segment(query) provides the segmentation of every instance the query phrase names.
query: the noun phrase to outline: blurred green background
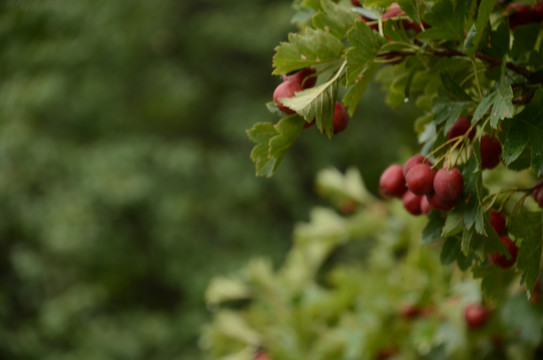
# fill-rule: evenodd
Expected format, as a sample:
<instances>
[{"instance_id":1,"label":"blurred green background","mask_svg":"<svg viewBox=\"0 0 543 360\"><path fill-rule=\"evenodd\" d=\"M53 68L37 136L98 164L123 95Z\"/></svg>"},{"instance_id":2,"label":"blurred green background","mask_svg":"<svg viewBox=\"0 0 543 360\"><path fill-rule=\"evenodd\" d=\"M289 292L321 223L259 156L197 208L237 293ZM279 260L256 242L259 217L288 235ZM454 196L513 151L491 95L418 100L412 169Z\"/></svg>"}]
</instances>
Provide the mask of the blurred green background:
<instances>
[{"instance_id":1,"label":"blurred green background","mask_svg":"<svg viewBox=\"0 0 543 360\"><path fill-rule=\"evenodd\" d=\"M289 22L294 13L289 1L239 0L205 1L165 0L99 1L83 0L0 0L0 359L199 359L198 336L202 324L210 318L202 297L210 277L239 268L252 255L268 255L278 264L288 248L293 223L306 219L309 207L319 202L313 191L313 177L319 169L333 164L341 169L353 164L360 167L369 188L375 192L378 177L385 166L397 159L404 146L413 148L412 122L403 120L386 108L377 86L372 86L347 130L330 141L313 128L304 132L272 179L256 178L249 154L252 146L244 131L258 121L277 121L264 107L280 78L271 76L273 48L296 28Z\"/></svg>"}]
</instances>

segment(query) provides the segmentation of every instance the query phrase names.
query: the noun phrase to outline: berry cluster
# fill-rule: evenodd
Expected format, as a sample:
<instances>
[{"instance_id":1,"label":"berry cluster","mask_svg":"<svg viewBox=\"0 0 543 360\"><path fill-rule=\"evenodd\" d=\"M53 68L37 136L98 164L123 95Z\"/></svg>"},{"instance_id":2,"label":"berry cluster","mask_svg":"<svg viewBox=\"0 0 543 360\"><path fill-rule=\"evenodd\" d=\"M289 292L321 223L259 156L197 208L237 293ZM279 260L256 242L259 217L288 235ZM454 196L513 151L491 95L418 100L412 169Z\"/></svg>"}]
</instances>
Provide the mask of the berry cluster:
<instances>
[{"instance_id":1,"label":"berry cluster","mask_svg":"<svg viewBox=\"0 0 543 360\"><path fill-rule=\"evenodd\" d=\"M294 97L296 93L314 86L317 80L316 71L315 67L308 67L301 70L290 73L283 76L283 82L276 87L273 94L273 98L278 108L284 113L288 115L296 113L295 111L284 105L279 99ZM335 135L343 131L347 128L349 122L349 118L346 110L344 106L341 102L337 101L335 104L333 120L333 131ZM304 128L309 128L315 124L315 119L311 122L307 122L304 126Z\"/></svg>"},{"instance_id":2,"label":"berry cluster","mask_svg":"<svg viewBox=\"0 0 543 360\"><path fill-rule=\"evenodd\" d=\"M445 167L436 171L432 169L433 164L422 155L415 155L408 160L403 166L396 164L390 166L382 173L379 183L379 189L381 196L385 198L396 197L401 198L407 211L414 215L428 214L431 209L445 212L451 210L459 200L462 195L463 189L463 178L458 168L454 167L448 169Z\"/></svg>"},{"instance_id":3,"label":"berry cluster","mask_svg":"<svg viewBox=\"0 0 543 360\"><path fill-rule=\"evenodd\" d=\"M531 5L532 6L520 2L516 2L518 3L513 3L507 6L504 12L504 16L509 18L509 26L513 31L516 27L527 24L536 23L543 21L543 2L538 2Z\"/></svg>"}]
</instances>

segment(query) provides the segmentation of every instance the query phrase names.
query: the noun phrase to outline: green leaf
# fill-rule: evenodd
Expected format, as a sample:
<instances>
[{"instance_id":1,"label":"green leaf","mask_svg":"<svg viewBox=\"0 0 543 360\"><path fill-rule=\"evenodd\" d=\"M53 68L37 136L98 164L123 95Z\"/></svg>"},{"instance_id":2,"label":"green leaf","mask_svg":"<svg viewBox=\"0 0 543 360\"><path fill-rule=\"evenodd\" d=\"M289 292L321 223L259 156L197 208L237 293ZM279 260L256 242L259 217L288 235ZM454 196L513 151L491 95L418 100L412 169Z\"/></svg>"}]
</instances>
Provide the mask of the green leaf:
<instances>
[{"instance_id":1,"label":"green leaf","mask_svg":"<svg viewBox=\"0 0 543 360\"><path fill-rule=\"evenodd\" d=\"M543 234L543 217L541 212L531 212L523 208L520 214L513 216L509 224L509 232L515 236L517 240L521 239L522 243L520 247L517 262L517 268L522 271L528 289L532 291L539 276L541 261Z\"/></svg>"},{"instance_id":2,"label":"green leaf","mask_svg":"<svg viewBox=\"0 0 543 360\"><path fill-rule=\"evenodd\" d=\"M420 25L421 23L421 14L425 6L425 2L421 0L397 0L400 7L409 17Z\"/></svg>"},{"instance_id":3,"label":"green leaf","mask_svg":"<svg viewBox=\"0 0 543 360\"><path fill-rule=\"evenodd\" d=\"M249 139L256 144L253 148L250 155L252 160L255 164L257 176L262 176L271 177L279 165L286 152L298 137L305 123L303 119L298 116L289 116L282 119L275 125L268 123L257 123L247 132Z\"/></svg>"},{"instance_id":4,"label":"green leaf","mask_svg":"<svg viewBox=\"0 0 543 360\"><path fill-rule=\"evenodd\" d=\"M348 89L342 100L342 101L348 108L348 112L350 116L354 116L353 115L360 100L370 83L375 73L379 69L379 64L373 63L367 66L359 78L357 78L357 82Z\"/></svg>"},{"instance_id":5,"label":"green leaf","mask_svg":"<svg viewBox=\"0 0 543 360\"><path fill-rule=\"evenodd\" d=\"M464 210L460 207L455 207L454 210L448 213L441 235L444 237L452 236L460 233L464 226Z\"/></svg>"},{"instance_id":6,"label":"green leaf","mask_svg":"<svg viewBox=\"0 0 543 360\"><path fill-rule=\"evenodd\" d=\"M286 106L295 111L300 115L304 117L307 122L311 122L315 118L317 127L322 133L323 129L330 138L333 134L333 118L338 87L338 79L346 65L345 61L333 77L327 82L319 86L304 90L296 93L294 97L290 98L280 98L279 100Z\"/></svg>"},{"instance_id":7,"label":"green leaf","mask_svg":"<svg viewBox=\"0 0 543 360\"><path fill-rule=\"evenodd\" d=\"M358 83L364 75L367 67L372 64L376 56L386 42L386 40L368 27L363 21L358 21L348 35L348 40L352 46L347 51L347 82L348 86Z\"/></svg>"},{"instance_id":8,"label":"green leaf","mask_svg":"<svg viewBox=\"0 0 543 360\"><path fill-rule=\"evenodd\" d=\"M509 52L510 34L509 29L505 22L500 24L496 30L493 32L489 26L489 34L481 39L480 47L481 51L495 58L503 59L505 55Z\"/></svg>"},{"instance_id":9,"label":"green leaf","mask_svg":"<svg viewBox=\"0 0 543 360\"><path fill-rule=\"evenodd\" d=\"M518 294L515 296L511 297L503 307L501 313L501 317L508 330L508 332L516 336L520 336L521 339L534 346L540 344L543 335L542 330L541 315L532 304L529 303L523 294Z\"/></svg>"},{"instance_id":10,"label":"green leaf","mask_svg":"<svg viewBox=\"0 0 543 360\"><path fill-rule=\"evenodd\" d=\"M449 0L438 0L424 17L424 21L431 26L430 28L420 33L417 37L422 40L440 40L464 41L464 21L467 16L469 16L469 7L472 1L464 0L451 1Z\"/></svg>"},{"instance_id":11,"label":"green leaf","mask_svg":"<svg viewBox=\"0 0 543 360\"><path fill-rule=\"evenodd\" d=\"M541 26L541 22L536 24L529 24L521 26L516 27L513 36L513 45L511 51L511 56L515 58L517 57L521 58L534 49L539 33Z\"/></svg>"},{"instance_id":12,"label":"green leaf","mask_svg":"<svg viewBox=\"0 0 543 360\"><path fill-rule=\"evenodd\" d=\"M465 52L471 57L473 58L478 47L480 41L483 35L496 1L497 0L481 0L478 9L477 14L477 18L476 22L473 26L474 32L473 36L468 35L466 38L465 48L466 48ZM469 37L469 46L467 45L468 41ZM472 33L471 29L469 33Z\"/></svg>"},{"instance_id":13,"label":"green leaf","mask_svg":"<svg viewBox=\"0 0 543 360\"><path fill-rule=\"evenodd\" d=\"M446 91L448 98L454 101L469 101L473 100L471 98L464 90L460 85L458 85L451 75L447 72L440 72L440 78L442 83Z\"/></svg>"},{"instance_id":14,"label":"green leaf","mask_svg":"<svg viewBox=\"0 0 543 360\"><path fill-rule=\"evenodd\" d=\"M429 221L423 231L422 238L422 242L425 243L433 242L441 239L441 234L443 226L444 226L445 220L441 215L441 213L437 211L432 211L429 215Z\"/></svg>"},{"instance_id":15,"label":"green leaf","mask_svg":"<svg viewBox=\"0 0 543 360\"><path fill-rule=\"evenodd\" d=\"M512 103L513 95L512 87L503 81L502 81L497 89L494 93L490 95L492 98L491 102L492 104L492 109L490 115L490 124L493 128L497 129L499 120L512 117L514 112L514 107Z\"/></svg>"},{"instance_id":16,"label":"green leaf","mask_svg":"<svg viewBox=\"0 0 543 360\"><path fill-rule=\"evenodd\" d=\"M272 74L278 75L301 69L309 66L323 64L340 59L345 47L341 40L329 33L318 29L306 28L306 33L293 33L289 34L289 42L282 42L275 50L273 61L274 70Z\"/></svg>"},{"instance_id":17,"label":"green leaf","mask_svg":"<svg viewBox=\"0 0 543 360\"><path fill-rule=\"evenodd\" d=\"M463 171L464 185L464 196L466 200L466 210L464 216L464 222L467 229L471 229L474 225L476 231L481 234L485 234L483 210L482 209L481 201L482 191L482 171L480 165L480 150L478 142L473 142L473 154L467 162Z\"/></svg>"},{"instance_id":18,"label":"green leaf","mask_svg":"<svg viewBox=\"0 0 543 360\"><path fill-rule=\"evenodd\" d=\"M445 265L453 263L458 257L458 256L462 254L460 245L462 245L458 238L454 237L447 237L441 251L440 258L441 262Z\"/></svg>"},{"instance_id":19,"label":"green leaf","mask_svg":"<svg viewBox=\"0 0 543 360\"><path fill-rule=\"evenodd\" d=\"M435 116L434 121L436 125L441 125L439 124L445 123L445 130L451 127L464 110L465 110L473 103L470 101L454 101L445 96L441 96L435 99L433 109L432 107L432 112Z\"/></svg>"},{"instance_id":20,"label":"green leaf","mask_svg":"<svg viewBox=\"0 0 543 360\"><path fill-rule=\"evenodd\" d=\"M356 16L356 14L344 6L336 4L329 0L321 0L321 10L313 16L313 25L317 28L329 32L336 37L340 39L344 38L348 30L353 26Z\"/></svg>"},{"instance_id":21,"label":"green leaf","mask_svg":"<svg viewBox=\"0 0 543 360\"><path fill-rule=\"evenodd\" d=\"M510 123L509 130L504 145L502 156L503 160L506 164L510 164L521 155L527 145L531 146L531 165L538 177L543 176L543 89L539 89L535 94L531 102L526 106L524 110L515 116Z\"/></svg>"},{"instance_id":22,"label":"green leaf","mask_svg":"<svg viewBox=\"0 0 543 360\"><path fill-rule=\"evenodd\" d=\"M482 279L481 286L481 290L486 297L497 300L503 300L507 295L509 285L515 277L514 271L501 269L489 263L485 264L485 265L473 267L473 274L475 278Z\"/></svg>"}]
</instances>

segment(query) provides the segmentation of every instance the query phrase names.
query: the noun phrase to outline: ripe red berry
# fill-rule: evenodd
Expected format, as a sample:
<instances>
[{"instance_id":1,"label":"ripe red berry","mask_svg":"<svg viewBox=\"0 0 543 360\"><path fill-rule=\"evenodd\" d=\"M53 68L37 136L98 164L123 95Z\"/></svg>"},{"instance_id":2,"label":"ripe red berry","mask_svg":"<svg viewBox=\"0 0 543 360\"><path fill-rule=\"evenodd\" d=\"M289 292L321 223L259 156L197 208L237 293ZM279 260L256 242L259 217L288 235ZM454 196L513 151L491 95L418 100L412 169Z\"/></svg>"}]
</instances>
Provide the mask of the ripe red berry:
<instances>
[{"instance_id":1,"label":"ripe red berry","mask_svg":"<svg viewBox=\"0 0 543 360\"><path fill-rule=\"evenodd\" d=\"M516 261L518 253L518 248L514 242L507 236L500 236L501 241L507 248L510 256L505 255L501 255L497 252L493 254L487 254L487 256L494 265L504 269L509 268L514 265Z\"/></svg>"},{"instance_id":2,"label":"ripe red berry","mask_svg":"<svg viewBox=\"0 0 543 360\"><path fill-rule=\"evenodd\" d=\"M504 16L509 17L509 27L513 30L517 27L523 25L536 22L538 21L538 16L534 9L528 5L523 3L517 2L518 3L513 3L507 6L504 12Z\"/></svg>"},{"instance_id":3,"label":"ripe red berry","mask_svg":"<svg viewBox=\"0 0 543 360\"><path fill-rule=\"evenodd\" d=\"M486 323L491 311L484 306L477 304L469 304L464 310L464 314L465 320L469 328L475 330L483 327Z\"/></svg>"},{"instance_id":4,"label":"ripe red berry","mask_svg":"<svg viewBox=\"0 0 543 360\"><path fill-rule=\"evenodd\" d=\"M290 81L285 81L277 86L273 94L273 98L276 104L280 110L286 114L293 114L295 111L283 105L279 100L281 98L290 98L294 96L296 92L302 91L303 89L299 83Z\"/></svg>"},{"instance_id":5,"label":"ripe red berry","mask_svg":"<svg viewBox=\"0 0 543 360\"><path fill-rule=\"evenodd\" d=\"M494 229L497 233L498 235L502 235L503 234L505 230L506 224L505 218L498 212L494 210L491 210L490 219L490 224Z\"/></svg>"},{"instance_id":6,"label":"ripe red berry","mask_svg":"<svg viewBox=\"0 0 543 360\"><path fill-rule=\"evenodd\" d=\"M383 22L389 19L400 16L406 16L405 12L401 8L398 3L392 3L385 12L382 17ZM418 33L422 30L418 24L408 19L402 20L402 24L405 30L411 29Z\"/></svg>"},{"instance_id":7,"label":"ripe red berry","mask_svg":"<svg viewBox=\"0 0 543 360\"><path fill-rule=\"evenodd\" d=\"M392 347L387 347L378 351L375 358L377 360L384 360L389 358L397 354L398 352L398 350L396 348Z\"/></svg>"},{"instance_id":8,"label":"ripe red berry","mask_svg":"<svg viewBox=\"0 0 543 360\"><path fill-rule=\"evenodd\" d=\"M428 201L427 196L421 196L421 198L420 207L423 214L428 214L431 210L431 206L429 202Z\"/></svg>"},{"instance_id":9,"label":"ripe red berry","mask_svg":"<svg viewBox=\"0 0 543 360\"><path fill-rule=\"evenodd\" d=\"M536 183L532 192L532 195L534 199L542 209L543 207L543 178Z\"/></svg>"},{"instance_id":10,"label":"ripe red berry","mask_svg":"<svg viewBox=\"0 0 543 360\"><path fill-rule=\"evenodd\" d=\"M406 161L403 167L403 172L404 176L406 176L408 171L413 167L418 164L425 163L430 166L434 165L428 160L425 160L425 157L419 154L412 156L411 158Z\"/></svg>"},{"instance_id":11,"label":"ripe red berry","mask_svg":"<svg viewBox=\"0 0 543 360\"><path fill-rule=\"evenodd\" d=\"M357 0L351 0L352 5L355 6L361 7L362 6L360 2Z\"/></svg>"},{"instance_id":12,"label":"ripe red berry","mask_svg":"<svg viewBox=\"0 0 543 360\"><path fill-rule=\"evenodd\" d=\"M481 137L480 145L480 149L482 164L482 169L491 169L497 166L500 162L500 157L502 150L501 145L498 139L487 134L486 134Z\"/></svg>"},{"instance_id":13,"label":"ripe red berry","mask_svg":"<svg viewBox=\"0 0 543 360\"><path fill-rule=\"evenodd\" d=\"M407 211L413 215L419 215L422 213L421 206L421 199L422 197L411 192L411 191L407 190L402 197L403 204Z\"/></svg>"},{"instance_id":14,"label":"ripe red berry","mask_svg":"<svg viewBox=\"0 0 543 360\"><path fill-rule=\"evenodd\" d=\"M383 198L400 197L404 194L407 189L405 183L405 179L403 175L402 168L400 165L394 164L388 167L382 174L379 181L379 192Z\"/></svg>"},{"instance_id":15,"label":"ripe red berry","mask_svg":"<svg viewBox=\"0 0 543 360\"><path fill-rule=\"evenodd\" d=\"M413 319L421 315L421 309L414 305L410 304L403 306L400 311L403 317L409 319Z\"/></svg>"},{"instance_id":16,"label":"ripe red berry","mask_svg":"<svg viewBox=\"0 0 543 360\"><path fill-rule=\"evenodd\" d=\"M455 122L451 128L449 130L447 134L449 140L466 134L470 128L471 124L471 119L467 117L459 117ZM470 140L472 140L475 134L475 128L471 130L468 136L469 136Z\"/></svg>"},{"instance_id":17,"label":"ripe red berry","mask_svg":"<svg viewBox=\"0 0 543 360\"><path fill-rule=\"evenodd\" d=\"M540 22L543 21L543 1L536 2L538 3L533 4L533 9L535 16L535 17L539 23Z\"/></svg>"},{"instance_id":18,"label":"ripe red berry","mask_svg":"<svg viewBox=\"0 0 543 360\"><path fill-rule=\"evenodd\" d=\"M253 360L270 360L269 356L264 352L260 351L262 352L258 352L254 357Z\"/></svg>"},{"instance_id":19,"label":"ripe red berry","mask_svg":"<svg viewBox=\"0 0 543 360\"><path fill-rule=\"evenodd\" d=\"M344 106L341 102L336 102L334 112L333 122L333 126L334 134L337 134L343 131L347 128L349 122L349 118L346 110Z\"/></svg>"},{"instance_id":20,"label":"ripe red berry","mask_svg":"<svg viewBox=\"0 0 543 360\"><path fill-rule=\"evenodd\" d=\"M453 168L449 170L443 168L437 171L433 181L433 187L436 194L441 198L449 202L456 203L460 198L462 194L463 188L463 178L461 172L457 168Z\"/></svg>"},{"instance_id":21,"label":"ripe red berry","mask_svg":"<svg viewBox=\"0 0 543 360\"><path fill-rule=\"evenodd\" d=\"M426 195L427 200L431 207L433 209L444 212L447 212L453 209L456 204L456 202L454 202L447 200L442 199L440 196L435 193L431 193L433 194Z\"/></svg>"},{"instance_id":22,"label":"ripe red berry","mask_svg":"<svg viewBox=\"0 0 543 360\"><path fill-rule=\"evenodd\" d=\"M433 184L434 178L436 173L432 170L428 164L417 164L410 169L407 173L405 178L406 178L407 187L416 195L423 195L431 193L433 190Z\"/></svg>"},{"instance_id":23,"label":"ripe red berry","mask_svg":"<svg viewBox=\"0 0 543 360\"><path fill-rule=\"evenodd\" d=\"M317 78L314 74L316 73L316 69L313 67L308 67L301 70L291 73L287 74L282 77L284 82L290 81L291 82L295 82L301 85L303 89L307 89L312 87L315 85Z\"/></svg>"}]
</instances>

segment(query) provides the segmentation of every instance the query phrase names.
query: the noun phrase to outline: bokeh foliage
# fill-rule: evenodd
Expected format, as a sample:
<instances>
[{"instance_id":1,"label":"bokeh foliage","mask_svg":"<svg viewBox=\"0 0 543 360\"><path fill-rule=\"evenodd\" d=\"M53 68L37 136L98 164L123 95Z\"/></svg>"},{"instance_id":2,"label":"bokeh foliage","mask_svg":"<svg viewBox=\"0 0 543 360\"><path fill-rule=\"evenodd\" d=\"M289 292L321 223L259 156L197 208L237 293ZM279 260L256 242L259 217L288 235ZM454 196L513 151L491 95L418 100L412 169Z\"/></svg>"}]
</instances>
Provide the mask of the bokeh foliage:
<instances>
[{"instance_id":1,"label":"bokeh foliage","mask_svg":"<svg viewBox=\"0 0 543 360\"><path fill-rule=\"evenodd\" d=\"M293 221L303 218L314 199L312 181L316 170L332 162L341 168L354 163L363 169L369 184L375 184L382 165L397 157L399 147L372 152L380 133L396 144L414 142L403 135L411 126L375 104L367 108L365 115L352 120L349 132L331 141L313 131L305 133L272 180L257 179L248 156L251 146L244 131L257 121L274 119L264 108L279 79L270 75L273 48L291 28L289 2L241 1L111 1L30 0L0 2L0 269L0 359L185 359L198 357L196 342L200 326L207 317L202 292L212 275L239 267L254 252L278 261L287 248ZM369 92L366 104L379 103L379 97Z\"/></svg>"}]
</instances>

